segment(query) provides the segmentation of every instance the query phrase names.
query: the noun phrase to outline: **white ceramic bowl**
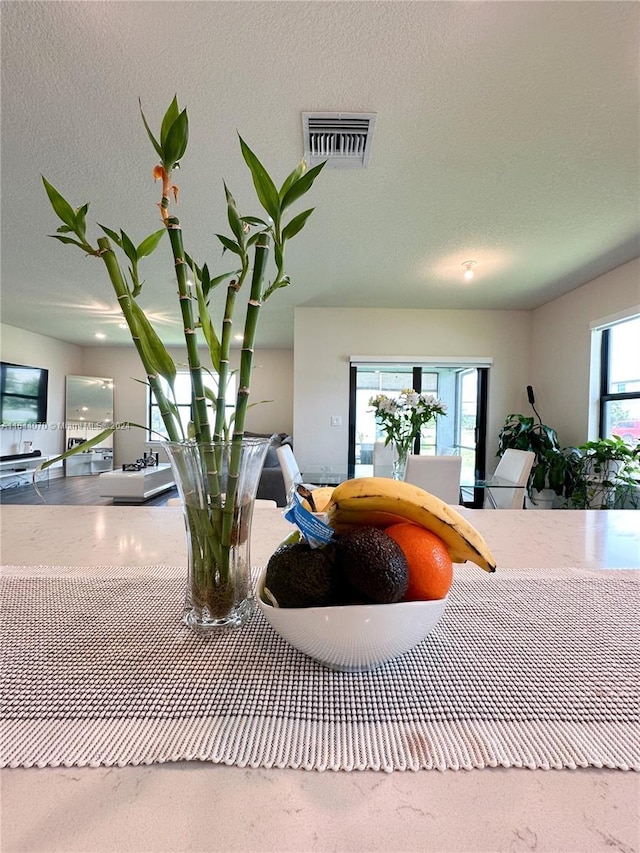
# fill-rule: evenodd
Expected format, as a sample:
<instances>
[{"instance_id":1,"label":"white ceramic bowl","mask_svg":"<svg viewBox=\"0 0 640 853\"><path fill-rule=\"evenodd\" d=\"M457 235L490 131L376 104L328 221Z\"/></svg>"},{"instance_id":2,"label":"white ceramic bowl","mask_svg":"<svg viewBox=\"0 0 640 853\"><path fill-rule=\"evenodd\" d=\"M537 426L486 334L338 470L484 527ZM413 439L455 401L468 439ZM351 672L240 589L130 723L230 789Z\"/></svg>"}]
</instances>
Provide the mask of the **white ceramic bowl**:
<instances>
[{"instance_id":1,"label":"white ceramic bowl","mask_svg":"<svg viewBox=\"0 0 640 853\"><path fill-rule=\"evenodd\" d=\"M275 608L261 599L267 568L263 568L256 590L258 606L273 629L295 648L330 668L343 671L358 671L371 669L410 650L426 637L436 624L445 610L446 600L406 602L391 604L353 605L303 608Z\"/></svg>"}]
</instances>

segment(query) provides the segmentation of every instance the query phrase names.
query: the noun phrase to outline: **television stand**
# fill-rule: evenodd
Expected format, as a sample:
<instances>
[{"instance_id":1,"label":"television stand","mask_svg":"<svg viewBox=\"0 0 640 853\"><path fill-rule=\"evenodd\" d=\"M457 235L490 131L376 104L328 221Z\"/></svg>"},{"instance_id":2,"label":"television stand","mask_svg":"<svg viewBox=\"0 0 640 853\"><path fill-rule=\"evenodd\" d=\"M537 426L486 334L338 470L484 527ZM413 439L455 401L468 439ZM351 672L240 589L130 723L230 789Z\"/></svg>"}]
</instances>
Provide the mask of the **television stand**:
<instances>
[{"instance_id":1,"label":"television stand","mask_svg":"<svg viewBox=\"0 0 640 853\"><path fill-rule=\"evenodd\" d=\"M50 458L49 456L26 454L17 454L13 456L5 456L0 463L0 491L12 488L33 484L33 474L36 468ZM36 481L39 485L42 482L49 483L49 470L48 468L36 475Z\"/></svg>"}]
</instances>

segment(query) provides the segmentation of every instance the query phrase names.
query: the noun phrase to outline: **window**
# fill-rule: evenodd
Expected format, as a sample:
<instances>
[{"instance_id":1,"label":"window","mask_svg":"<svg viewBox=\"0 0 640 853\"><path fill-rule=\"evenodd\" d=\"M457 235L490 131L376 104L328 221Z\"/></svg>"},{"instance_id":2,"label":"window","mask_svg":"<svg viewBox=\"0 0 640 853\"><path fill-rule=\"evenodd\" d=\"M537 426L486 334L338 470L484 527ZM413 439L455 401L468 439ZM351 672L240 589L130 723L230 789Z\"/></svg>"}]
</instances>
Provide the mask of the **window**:
<instances>
[{"instance_id":1,"label":"window","mask_svg":"<svg viewBox=\"0 0 640 853\"><path fill-rule=\"evenodd\" d=\"M638 342L640 338L640 315L602 329L601 341L599 436L605 438L617 435L621 437L629 444L634 445L640 441L640 360L638 356Z\"/></svg>"},{"instance_id":2,"label":"window","mask_svg":"<svg viewBox=\"0 0 640 853\"><path fill-rule=\"evenodd\" d=\"M486 439L486 411L488 367L462 364L453 359L448 364L446 359L427 365L400 362L360 363L354 358L351 365L348 466L352 476L367 476L373 473L373 444L385 437L369 404L370 398L381 392L391 397L398 396L403 389L410 388L437 396L447 405L448 415L431 422L424 427L413 451L426 455L459 455L463 456L462 483L473 483L476 478L485 477Z\"/></svg>"},{"instance_id":3,"label":"window","mask_svg":"<svg viewBox=\"0 0 640 853\"><path fill-rule=\"evenodd\" d=\"M2 362L0 366L0 422L4 425L25 425L46 422L47 402L48 373L47 369L30 367Z\"/></svg>"},{"instance_id":4,"label":"window","mask_svg":"<svg viewBox=\"0 0 640 853\"><path fill-rule=\"evenodd\" d=\"M192 420L191 411L191 387L190 374L188 370L177 370L175 382L175 402L179 412L185 437L188 433L188 424ZM158 406L150 390L149 393L149 423L151 440L157 440L159 434L165 438L168 438ZM226 402L227 416L227 425L229 425L231 416L235 407L236 387L235 375L231 375L227 384ZM203 377L205 387L209 388L216 394L217 388L216 378L205 371ZM161 379L162 387L170 400L171 398L168 383ZM211 422L213 423L213 407L209 405Z\"/></svg>"}]
</instances>

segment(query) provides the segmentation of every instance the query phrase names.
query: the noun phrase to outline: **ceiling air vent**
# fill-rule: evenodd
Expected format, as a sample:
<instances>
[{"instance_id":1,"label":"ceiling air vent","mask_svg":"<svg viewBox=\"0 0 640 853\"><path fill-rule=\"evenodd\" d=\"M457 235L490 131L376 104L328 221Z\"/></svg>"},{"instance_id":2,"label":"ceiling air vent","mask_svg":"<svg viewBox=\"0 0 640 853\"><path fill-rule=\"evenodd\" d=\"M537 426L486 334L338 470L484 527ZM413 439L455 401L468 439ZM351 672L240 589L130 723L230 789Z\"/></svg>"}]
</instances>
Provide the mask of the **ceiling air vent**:
<instances>
[{"instance_id":1,"label":"ceiling air vent","mask_svg":"<svg viewBox=\"0 0 640 853\"><path fill-rule=\"evenodd\" d=\"M340 168L363 168L367 166L371 150L372 136L376 118L376 113L354 113L323 112L319 113L303 113L304 157L310 167L327 160L327 167Z\"/></svg>"}]
</instances>

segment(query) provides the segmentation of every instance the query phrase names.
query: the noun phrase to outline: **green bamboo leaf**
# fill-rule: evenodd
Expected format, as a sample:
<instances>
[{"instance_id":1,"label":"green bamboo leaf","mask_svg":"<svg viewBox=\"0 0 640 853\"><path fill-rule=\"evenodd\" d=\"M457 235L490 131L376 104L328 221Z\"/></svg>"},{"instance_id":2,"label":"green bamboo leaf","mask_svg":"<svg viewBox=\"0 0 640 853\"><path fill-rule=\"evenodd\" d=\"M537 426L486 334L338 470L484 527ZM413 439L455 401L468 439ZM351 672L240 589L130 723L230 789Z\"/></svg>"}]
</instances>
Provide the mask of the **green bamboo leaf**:
<instances>
[{"instance_id":1,"label":"green bamboo leaf","mask_svg":"<svg viewBox=\"0 0 640 853\"><path fill-rule=\"evenodd\" d=\"M194 276L201 280L202 276L202 271L193 258L187 253L185 253L185 259L189 267L193 271Z\"/></svg>"},{"instance_id":2,"label":"green bamboo leaf","mask_svg":"<svg viewBox=\"0 0 640 853\"><path fill-rule=\"evenodd\" d=\"M297 182L307 169L306 161L303 159L285 180L279 192L279 196L281 202L292 185Z\"/></svg>"},{"instance_id":3,"label":"green bamboo leaf","mask_svg":"<svg viewBox=\"0 0 640 853\"><path fill-rule=\"evenodd\" d=\"M210 290L216 287L221 283L234 276L238 276L241 274L241 270L235 270L222 274L210 280Z\"/></svg>"},{"instance_id":4,"label":"green bamboo leaf","mask_svg":"<svg viewBox=\"0 0 640 853\"><path fill-rule=\"evenodd\" d=\"M89 254L87 245L79 241L72 238L63 236L58 234L53 235L48 235L64 244L70 244L75 245L88 252Z\"/></svg>"},{"instance_id":5,"label":"green bamboo leaf","mask_svg":"<svg viewBox=\"0 0 640 853\"><path fill-rule=\"evenodd\" d=\"M205 396L210 403L215 407L217 400L217 395L215 390L208 386L204 387Z\"/></svg>"},{"instance_id":6,"label":"green bamboo leaf","mask_svg":"<svg viewBox=\"0 0 640 853\"><path fill-rule=\"evenodd\" d=\"M230 192L225 182L223 182L227 203L227 212L229 224L234 235L239 245L243 245L245 234L244 236L243 224L238 213L237 206L234 197Z\"/></svg>"},{"instance_id":7,"label":"green bamboo leaf","mask_svg":"<svg viewBox=\"0 0 640 853\"><path fill-rule=\"evenodd\" d=\"M173 359L169 356L163 343L151 325L145 314L136 301L131 300L130 304L136 325L136 330L144 353L154 372L163 377L169 384L172 389L175 381L176 369Z\"/></svg>"},{"instance_id":8,"label":"green bamboo leaf","mask_svg":"<svg viewBox=\"0 0 640 853\"><path fill-rule=\"evenodd\" d=\"M110 239L114 241L121 249L122 247L122 242L119 234L113 230L108 228L105 226L98 223L98 225Z\"/></svg>"},{"instance_id":9,"label":"green bamboo leaf","mask_svg":"<svg viewBox=\"0 0 640 853\"><path fill-rule=\"evenodd\" d=\"M211 288L211 282L209 270L206 262L203 266L201 273L201 285L204 297L206 299L208 295Z\"/></svg>"},{"instance_id":10,"label":"green bamboo leaf","mask_svg":"<svg viewBox=\"0 0 640 853\"><path fill-rule=\"evenodd\" d=\"M301 231L312 212L315 208L311 208L302 212L296 216L287 224L283 230L282 235L283 242L290 239Z\"/></svg>"},{"instance_id":11,"label":"green bamboo leaf","mask_svg":"<svg viewBox=\"0 0 640 853\"><path fill-rule=\"evenodd\" d=\"M256 226L263 226L265 229L270 227L269 223L262 219L257 217L249 216L243 216L240 221Z\"/></svg>"},{"instance_id":12,"label":"green bamboo leaf","mask_svg":"<svg viewBox=\"0 0 640 853\"><path fill-rule=\"evenodd\" d=\"M199 313L200 324L209 349L212 364L217 373L220 369L220 362L221 348L220 343L215 331L208 311L202 286L197 280L195 284Z\"/></svg>"},{"instance_id":13,"label":"green bamboo leaf","mask_svg":"<svg viewBox=\"0 0 640 853\"><path fill-rule=\"evenodd\" d=\"M138 258L146 257L152 253L158 246L163 236L166 232L166 228L163 228L150 235L141 242L137 248L137 254Z\"/></svg>"},{"instance_id":14,"label":"green bamboo leaf","mask_svg":"<svg viewBox=\"0 0 640 853\"><path fill-rule=\"evenodd\" d=\"M163 162L166 170L170 172L185 153L188 141L188 116L185 108L180 114L169 129L167 135L163 148Z\"/></svg>"},{"instance_id":15,"label":"green bamboo leaf","mask_svg":"<svg viewBox=\"0 0 640 853\"><path fill-rule=\"evenodd\" d=\"M121 230L121 245L123 250L129 259L135 264L138 260L137 251L135 246L131 240L125 232Z\"/></svg>"},{"instance_id":16,"label":"green bamboo leaf","mask_svg":"<svg viewBox=\"0 0 640 853\"><path fill-rule=\"evenodd\" d=\"M281 208L283 212L310 189L319 173L324 168L326 161L306 171L299 179L299 180L290 187L284 196L281 203Z\"/></svg>"},{"instance_id":17,"label":"green bamboo leaf","mask_svg":"<svg viewBox=\"0 0 640 853\"><path fill-rule=\"evenodd\" d=\"M61 225L60 227L56 229L57 233L74 233L74 229L66 225Z\"/></svg>"},{"instance_id":18,"label":"green bamboo leaf","mask_svg":"<svg viewBox=\"0 0 640 853\"><path fill-rule=\"evenodd\" d=\"M236 243L229 238L224 235L216 234L216 235L224 247L230 251L242 257L243 257L243 253L241 247Z\"/></svg>"},{"instance_id":19,"label":"green bamboo leaf","mask_svg":"<svg viewBox=\"0 0 640 853\"><path fill-rule=\"evenodd\" d=\"M144 126L151 141L157 153L162 160L163 158L163 151L162 147L155 138L147 122L141 106L141 100L139 97L139 105L142 118Z\"/></svg>"},{"instance_id":20,"label":"green bamboo leaf","mask_svg":"<svg viewBox=\"0 0 640 853\"><path fill-rule=\"evenodd\" d=\"M97 435L92 438L85 441L82 444L76 445L71 449L43 463L39 467L40 470L44 470L53 465L61 461L73 456L78 453L86 451L99 444L115 432L116 428L114 425L102 431ZM122 425L130 426L131 424L126 423Z\"/></svg>"},{"instance_id":21,"label":"green bamboo leaf","mask_svg":"<svg viewBox=\"0 0 640 853\"><path fill-rule=\"evenodd\" d=\"M55 212L58 216L71 230L75 231L76 225L75 213L72 207L60 193L42 176L41 176L46 191L51 204Z\"/></svg>"},{"instance_id":22,"label":"green bamboo leaf","mask_svg":"<svg viewBox=\"0 0 640 853\"><path fill-rule=\"evenodd\" d=\"M86 217L90 203L87 203L77 209L75 216L76 226L76 232L83 241L86 237Z\"/></svg>"},{"instance_id":23,"label":"green bamboo leaf","mask_svg":"<svg viewBox=\"0 0 640 853\"><path fill-rule=\"evenodd\" d=\"M160 137L160 145L164 148L169 130L179 116L179 109L177 99L177 95L175 95L169 107L166 112L162 122Z\"/></svg>"},{"instance_id":24,"label":"green bamboo leaf","mask_svg":"<svg viewBox=\"0 0 640 853\"><path fill-rule=\"evenodd\" d=\"M262 206L273 220L277 222L280 216L280 201L278 192L271 178L257 157L246 144L241 137L239 137L243 156L245 161L251 172L254 185L259 200Z\"/></svg>"}]
</instances>

